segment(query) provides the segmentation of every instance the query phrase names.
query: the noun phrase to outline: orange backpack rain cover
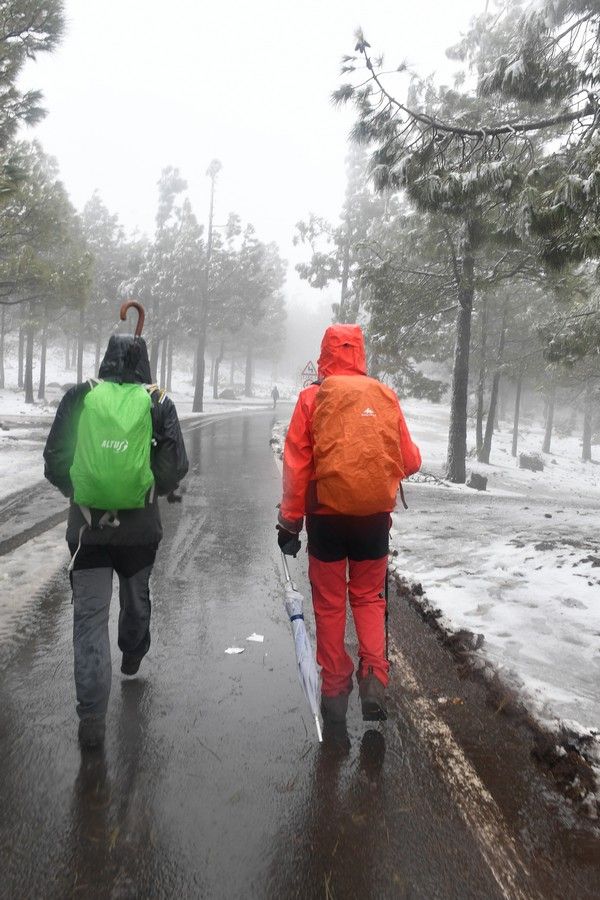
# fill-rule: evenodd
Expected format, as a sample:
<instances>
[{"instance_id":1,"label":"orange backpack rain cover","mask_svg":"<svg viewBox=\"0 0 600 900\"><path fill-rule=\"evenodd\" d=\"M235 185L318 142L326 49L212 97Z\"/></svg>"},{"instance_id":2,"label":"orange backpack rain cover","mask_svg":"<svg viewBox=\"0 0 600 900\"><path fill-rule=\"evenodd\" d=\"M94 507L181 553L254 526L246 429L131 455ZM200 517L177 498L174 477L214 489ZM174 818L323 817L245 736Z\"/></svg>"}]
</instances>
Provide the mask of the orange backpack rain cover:
<instances>
[{"instance_id":1,"label":"orange backpack rain cover","mask_svg":"<svg viewBox=\"0 0 600 900\"><path fill-rule=\"evenodd\" d=\"M400 411L395 392L375 379L364 376L331 375L326 378L317 393L314 417L312 422L313 450L318 502L342 514L364 516L394 509L399 484L405 473L400 445Z\"/></svg>"}]
</instances>

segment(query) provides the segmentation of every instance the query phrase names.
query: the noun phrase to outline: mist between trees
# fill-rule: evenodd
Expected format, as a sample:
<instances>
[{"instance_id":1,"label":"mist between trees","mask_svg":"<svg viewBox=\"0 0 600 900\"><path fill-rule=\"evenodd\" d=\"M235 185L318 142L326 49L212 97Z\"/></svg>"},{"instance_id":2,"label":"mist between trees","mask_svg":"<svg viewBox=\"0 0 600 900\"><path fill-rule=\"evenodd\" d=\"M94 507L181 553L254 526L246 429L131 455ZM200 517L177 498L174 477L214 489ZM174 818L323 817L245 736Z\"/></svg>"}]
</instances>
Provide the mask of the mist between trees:
<instances>
[{"instance_id":1,"label":"mist between trees","mask_svg":"<svg viewBox=\"0 0 600 900\"><path fill-rule=\"evenodd\" d=\"M18 381L28 403L45 396L47 346L62 344L66 369L72 369L78 381L83 379L84 347L95 348L95 371L109 336L117 327L119 300L130 296L140 300L148 310L145 336L149 343L152 373L170 390L174 359L189 369L196 386L193 410L203 411L205 356L211 357L210 383L214 397L218 397L222 364L228 362L228 373L221 386L233 385L240 376L245 396L252 396L255 358L275 360L282 351L285 327L284 283L286 266L275 244L261 242L251 226L232 213L222 228L213 223L215 185L221 166L214 159L206 172L212 186L206 233L185 194L187 185L177 168L164 168L158 181L156 223L154 236L126 235L116 218L95 193L79 215L59 178L56 162L45 154L39 143L16 140L21 124L33 124L43 116L39 92L20 93L16 85L24 60L54 49L63 31L62 3L16 0L3 4L0 13L0 45L4 51L0 68L0 315L0 388L5 386L6 342L17 339ZM34 385L34 362L40 377Z\"/></svg>"},{"instance_id":2,"label":"mist between trees","mask_svg":"<svg viewBox=\"0 0 600 900\"><path fill-rule=\"evenodd\" d=\"M476 456L488 463L499 409L514 420L513 454L517 456L521 411L545 416L544 451L550 451L554 424L581 430L583 459L591 459L600 377L600 312L598 274L600 203L600 2L550 0L532 5L516 0L490 0L458 43L447 50L457 69L451 86L414 73L402 59L377 57L360 31L342 63L343 82L333 93L334 104L349 104L356 112L347 161L347 191L339 221L331 223L314 213L298 223L295 241L307 251L298 273L313 287L338 291L333 320L362 323L366 332L371 373L393 383L401 392L451 403L446 475L454 482L465 481L468 422L474 423ZM210 208L199 215L187 198L184 178L176 168L165 168L158 181L156 223L153 237L127 236L96 194L77 214L52 162L38 144L17 140L20 124L35 124L42 114L39 93L20 94L15 84L25 59L54 49L62 34L62 3L11 0L0 20L0 39L5 55L0 71L0 150L2 157L0 204L0 385L7 339L17 343L19 379L29 402L43 396L48 342L64 347L65 365L82 378L84 345L94 346L96 363L115 322L118 299L131 296L146 304L152 372L169 390L175 361L195 378L194 410L202 410L207 358L214 397L241 372L244 392L251 395L254 359L276 357L283 345L285 264L274 244L265 244L234 215L214 221L215 186L226 174L215 159L206 171L212 187ZM33 384L34 360L39 360L39 383Z\"/></svg>"},{"instance_id":3,"label":"mist between trees","mask_svg":"<svg viewBox=\"0 0 600 900\"><path fill-rule=\"evenodd\" d=\"M371 373L392 381L400 391L440 400L449 381L450 420L446 474L453 482L465 482L468 421L474 419L477 460L488 463L500 404L508 415L508 400L513 404L513 456L518 452L519 422L525 396L528 410L537 407L545 418L544 452L550 451L556 408L561 407L565 428L581 428L583 460L590 460L600 375L599 232L600 144L600 100L595 92L600 78L600 3L580 0L535 3L489 1L459 43L447 50L457 66L453 84L447 87L411 71L401 59L375 56L365 36L358 31L352 52L342 58L343 84L333 93L334 104L351 104L356 116L351 138L346 199L339 224L332 225L315 215L297 225L297 241L306 244L311 254L299 273L318 289L333 281L339 284L338 318L364 324L368 339Z\"/></svg>"}]
</instances>

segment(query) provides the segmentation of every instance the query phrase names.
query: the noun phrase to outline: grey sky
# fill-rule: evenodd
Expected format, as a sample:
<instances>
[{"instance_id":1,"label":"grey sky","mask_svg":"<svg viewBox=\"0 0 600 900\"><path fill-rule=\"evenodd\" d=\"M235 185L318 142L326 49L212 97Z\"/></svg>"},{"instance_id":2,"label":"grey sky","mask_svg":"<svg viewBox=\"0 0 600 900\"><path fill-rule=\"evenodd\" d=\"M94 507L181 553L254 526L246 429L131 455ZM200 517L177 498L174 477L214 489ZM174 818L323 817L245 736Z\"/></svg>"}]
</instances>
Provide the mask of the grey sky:
<instances>
[{"instance_id":1,"label":"grey sky","mask_svg":"<svg viewBox=\"0 0 600 900\"><path fill-rule=\"evenodd\" d=\"M224 167L218 182L217 221L224 222L230 209L254 223L261 239L277 241L288 260L296 259L291 243L295 222L312 211L335 218L343 198L346 139L351 113L335 111L328 96L337 85L340 55L352 52L354 30L360 23L375 51L383 50L391 63L406 58L424 73L445 66L444 51L481 5L477 0L455 2L366 0L305 0L301 3L272 0L197 2L193 0L66 0L68 32L56 54L31 65L25 75L26 84L43 88L48 117L35 131L47 150L58 158L65 183L79 208L96 188L112 212L117 212L126 227L152 231L156 200L156 182L162 166L177 165L189 183L189 192L199 218L204 221L207 199L206 168L212 157L219 157ZM288 290L293 299L309 298L313 292L292 276Z\"/></svg>"}]
</instances>

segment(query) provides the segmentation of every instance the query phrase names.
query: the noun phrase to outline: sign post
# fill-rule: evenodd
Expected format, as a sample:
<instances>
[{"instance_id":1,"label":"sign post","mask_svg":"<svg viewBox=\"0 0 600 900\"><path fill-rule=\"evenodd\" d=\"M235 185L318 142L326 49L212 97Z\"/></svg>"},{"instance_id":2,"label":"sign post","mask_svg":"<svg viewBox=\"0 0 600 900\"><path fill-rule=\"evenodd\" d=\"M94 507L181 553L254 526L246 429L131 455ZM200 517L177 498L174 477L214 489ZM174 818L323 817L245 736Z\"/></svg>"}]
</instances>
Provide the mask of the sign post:
<instances>
[{"instance_id":1,"label":"sign post","mask_svg":"<svg viewBox=\"0 0 600 900\"><path fill-rule=\"evenodd\" d=\"M302 387L305 388L309 386L316 381L317 377L317 370L313 362L309 361L304 368L301 373Z\"/></svg>"}]
</instances>

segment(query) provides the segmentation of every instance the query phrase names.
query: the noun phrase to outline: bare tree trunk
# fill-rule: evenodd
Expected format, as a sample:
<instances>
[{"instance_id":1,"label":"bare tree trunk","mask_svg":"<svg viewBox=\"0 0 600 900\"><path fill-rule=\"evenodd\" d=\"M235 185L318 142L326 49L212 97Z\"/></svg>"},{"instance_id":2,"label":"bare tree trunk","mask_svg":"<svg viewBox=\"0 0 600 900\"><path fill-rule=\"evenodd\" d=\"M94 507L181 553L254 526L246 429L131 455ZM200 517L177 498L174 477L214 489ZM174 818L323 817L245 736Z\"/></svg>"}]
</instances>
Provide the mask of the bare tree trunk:
<instances>
[{"instance_id":1,"label":"bare tree trunk","mask_svg":"<svg viewBox=\"0 0 600 900\"><path fill-rule=\"evenodd\" d=\"M211 186L206 253L203 290L200 296L198 342L196 368L196 382L192 412L203 412L204 377L205 373L205 355L208 326L208 308L210 293L210 266L212 255L215 181L218 168L213 168L213 172L209 167L209 172L211 179Z\"/></svg>"},{"instance_id":2,"label":"bare tree trunk","mask_svg":"<svg viewBox=\"0 0 600 900\"><path fill-rule=\"evenodd\" d=\"M151 374L152 378L158 383L159 379L159 373L158 368L160 344L160 339L155 338L151 341L150 348L150 353L149 358Z\"/></svg>"},{"instance_id":3,"label":"bare tree trunk","mask_svg":"<svg viewBox=\"0 0 600 900\"><path fill-rule=\"evenodd\" d=\"M216 358L215 355L211 355L210 368L209 383L209 387L213 388L214 384L214 380L215 362Z\"/></svg>"},{"instance_id":4,"label":"bare tree trunk","mask_svg":"<svg viewBox=\"0 0 600 900\"><path fill-rule=\"evenodd\" d=\"M197 356L197 346L194 350L192 368L192 386L195 387L196 381Z\"/></svg>"},{"instance_id":5,"label":"bare tree trunk","mask_svg":"<svg viewBox=\"0 0 600 900\"><path fill-rule=\"evenodd\" d=\"M486 374L486 362L488 319L488 305L485 296L482 300L481 330L480 353L480 366L478 382L477 397L476 436L476 446L478 457L480 453L483 445L483 433L484 401Z\"/></svg>"},{"instance_id":6,"label":"bare tree trunk","mask_svg":"<svg viewBox=\"0 0 600 900\"><path fill-rule=\"evenodd\" d=\"M25 329L22 323L19 328L18 351L18 378L17 383L19 388L24 387L24 358L25 336Z\"/></svg>"},{"instance_id":7,"label":"bare tree trunk","mask_svg":"<svg viewBox=\"0 0 600 900\"><path fill-rule=\"evenodd\" d=\"M518 435L522 387L523 377L520 373L516 385L515 405L514 410L513 430L512 437L512 447L511 452L513 457L517 457L518 443Z\"/></svg>"},{"instance_id":8,"label":"bare tree trunk","mask_svg":"<svg viewBox=\"0 0 600 900\"><path fill-rule=\"evenodd\" d=\"M236 357L232 356L230 364L230 385L233 389L234 386L235 380L235 358Z\"/></svg>"},{"instance_id":9,"label":"bare tree trunk","mask_svg":"<svg viewBox=\"0 0 600 900\"><path fill-rule=\"evenodd\" d=\"M5 344L6 322L5 317L6 309L3 304L0 314L0 389L5 388Z\"/></svg>"},{"instance_id":10,"label":"bare tree trunk","mask_svg":"<svg viewBox=\"0 0 600 900\"><path fill-rule=\"evenodd\" d=\"M161 361L160 376L159 383L164 386L166 385L167 354L168 349L168 345L169 335L163 336L161 351Z\"/></svg>"},{"instance_id":11,"label":"bare tree trunk","mask_svg":"<svg viewBox=\"0 0 600 900\"><path fill-rule=\"evenodd\" d=\"M219 351L215 359L214 370L213 393L213 399L218 399L219 389L219 375L220 365L222 361L224 353L224 341L222 338L220 345Z\"/></svg>"},{"instance_id":12,"label":"bare tree trunk","mask_svg":"<svg viewBox=\"0 0 600 900\"><path fill-rule=\"evenodd\" d=\"M591 461L592 457L593 410L593 396L592 379L588 378L586 382L584 405L584 414L582 444L582 461Z\"/></svg>"},{"instance_id":13,"label":"bare tree trunk","mask_svg":"<svg viewBox=\"0 0 600 900\"><path fill-rule=\"evenodd\" d=\"M82 308L79 313L79 331L77 345L77 382L80 383L83 381L83 367L84 345L85 312Z\"/></svg>"},{"instance_id":14,"label":"bare tree trunk","mask_svg":"<svg viewBox=\"0 0 600 900\"><path fill-rule=\"evenodd\" d=\"M548 399L545 427L545 433L542 447L542 451L545 453L550 453L555 404L555 395L556 391L555 384L552 382Z\"/></svg>"},{"instance_id":15,"label":"bare tree trunk","mask_svg":"<svg viewBox=\"0 0 600 900\"><path fill-rule=\"evenodd\" d=\"M47 312L45 308L44 313L44 318L41 337L40 360L40 369L38 391L38 399L45 400L46 372L47 346Z\"/></svg>"},{"instance_id":16,"label":"bare tree trunk","mask_svg":"<svg viewBox=\"0 0 600 900\"><path fill-rule=\"evenodd\" d=\"M70 368L72 371L76 369L77 362L78 344L78 340L73 340L71 347L72 347Z\"/></svg>"},{"instance_id":17,"label":"bare tree trunk","mask_svg":"<svg viewBox=\"0 0 600 900\"><path fill-rule=\"evenodd\" d=\"M99 370L100 365L101 343L101 339L99 335L96 340L95 349L95 357L94 370L94 374L97 375Z\"/></svg>"},{"instance_id":18,"label":"bare tree trunk","mask_svg":"<svg viewBox=\"0 0 600 900\"><path fill-rule=\"evenodd\" d=\"M347 301L350 264L350 238L348 235L344 242L342 268L341 291L339 314L339 319L340 323L346 323L348 316Z\"/></svg>"},{"instance_id":19,"label":"bare tree trunk","mask_svg":"<svg viewBox=\"0 0 600 900\"><path fill-rule=\"evenodd\" d=\"M173 337L170 335L168 343L167 373L166 386L166 390L171 393L172 387L173 359Z\"/></svg>"},{"instance_id":20,"label":"bare tree trunk","mask_svg":"<svg viewBox=\"0 0 600 900\"><path fill-rule=\"evenodd\" d=\"M496 364L496 368L493 377L487 418L484 438L481 450L478 454L478 461L489 464L494 429L496 418L497 407L501 374L500 370L503 360L507 326L508 301L504 300L501 329Z\"/></svg>"},{"instance_id":21,"label":"bare tree trunk","mask_svg":"<svg viewBox=\"0 0 600 900\"><path fill-rule=\"evenodd\" d=\"M253 346L251 342L247 346L246 360L244 396L249 397L253 397L253 366L254 362L253 357Z\"/></svg>"},{"instance_id":22,"label":"bare tree trunk","mask_svg":"<svg viewBox=\"0 0 600 900\"><path fill-rule=\"evenodd\" d=\"M205 328L201 328L196 349L195 386L195 390L193 404L193 412L203 412L203 407L204 381L205 375L205 358L206 332Z\"/></svg>"},{"instance_id":23,"label":"bare tree trunk","mask_svg":"<svg viewBox=\"0 0 600 900\"><path fill-rule=\"evenodd\" d=\"M478 455L478 461L489 464L490 455L496 417L500 380L501 376L499 372L495 372L493 377L485 432L483 444L480 452Z\"/></svg>"},{"instance_id":24,"label":"bare tree trunk","mask_svg":"<svg viewBox=\"0 0 600 900\"><path fill-rule=\"evenodd\" d=\"M505 382L501 382L499 386L494 425L495 431L500 431L500 421L505 419Z\"/></svg>"},{"instance_id":25,"label":"bare tree trunk","mask_svg":"<svg viewBox=\"0 0 600 900\"><path fill-rule=\"evenodd\" d=\"M153 297L150 309L151 331L151 336L149 356L149 360L152 379L159 383L159 378L158 364L159 358L161 340L159 335L160 331L159 322L159 300L157 296Z\"/></svg>"},{"instance_id":26,"label":"bare tree trunk","mask_svg":"<svg viewBox=\"0 0 600 900\"><path fill-rule=\"evenodd\" d=\"M34 331L33 324L29 323L26 328L25 338L26 342L25 347L25 367L24 374L25 402L28 404L34 404L33 383L33 366L34 344Z\"/></svg>"},{"instance_id":27,"label":"bare tree trunk","mask_svg":"<svg viewBox=\"0 0 600 900\"><path fill-rule=\"evenodd\" d=\"M65 370L68 371L70 367L70 338L67 333L65 336Z\"/></svg>"},{"instance_id":28,"label":"bare tree trunk","mask_svg":"<svg viewBox=\"0 0 600 900\"><path fill-rule=\"evenodd\" d=\"M449 434L446 472L449 480L455 483L464 483L466 479L467 415L470 338L474 291L474 262L470 239L470 231L468 223L464 223L461 237L460 282L458 286L459 309L456 324L456 338L452 382Z\"/></svg>"}]
</instances>

